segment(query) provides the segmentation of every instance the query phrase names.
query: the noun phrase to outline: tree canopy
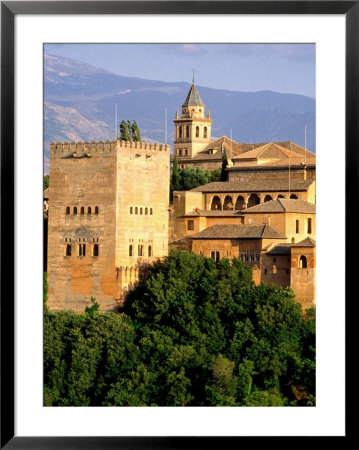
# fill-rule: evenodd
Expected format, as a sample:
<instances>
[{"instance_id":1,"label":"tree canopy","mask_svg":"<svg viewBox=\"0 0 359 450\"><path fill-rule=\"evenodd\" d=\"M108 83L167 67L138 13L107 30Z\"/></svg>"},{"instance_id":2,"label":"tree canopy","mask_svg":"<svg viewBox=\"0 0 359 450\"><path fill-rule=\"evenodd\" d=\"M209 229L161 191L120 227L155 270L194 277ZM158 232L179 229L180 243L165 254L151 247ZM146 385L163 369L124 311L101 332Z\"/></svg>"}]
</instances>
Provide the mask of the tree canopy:
<instances>
[{"instance_id":1,"label":"tree canopy","mask_svg":"<svg viewBox=\"0 0 359 450\"><path fill-rule=\"evenodd\" d=\"M135 119L132 123L130 120L124 121L126 120L122 120L120 124L120 135L119 139L126 141L142 142L141 141L141 137L140 130Z\"/></svg>"},{"instance_id":2,"label":"tree canopy","mask_svg":"<svg viewBox=\"0 0 359 450\"><path fill-rule=\"evenodd\" d=\"M176 190L189 190L194 188L200 186L207 184L211 182L220 180L221 169L216 169L211 171L207 171L200 168L186 167L188 168L180 169L178 167L178 162L176 154L173 161L171 181L170 187L171 191Z\"/></svg>"},{"instance_id":3,"label":"tree canopy","mask_svg":"<svg viewBox=\"0 0 359 450\"><path fill-rule=\"evenodd\" d=\"M304 315L290 288L253 284L251 272L236 258L216 261L193 253L173 250L168 257L149 266L146 275L129 294L124 309L118 314L101 314L93 298L93 305L80 315L66 311L50 314L45 308L44 331L44 405L167 406L294 406L315 404L315 316L313 308Z\"/></svg>"}]
</instances>

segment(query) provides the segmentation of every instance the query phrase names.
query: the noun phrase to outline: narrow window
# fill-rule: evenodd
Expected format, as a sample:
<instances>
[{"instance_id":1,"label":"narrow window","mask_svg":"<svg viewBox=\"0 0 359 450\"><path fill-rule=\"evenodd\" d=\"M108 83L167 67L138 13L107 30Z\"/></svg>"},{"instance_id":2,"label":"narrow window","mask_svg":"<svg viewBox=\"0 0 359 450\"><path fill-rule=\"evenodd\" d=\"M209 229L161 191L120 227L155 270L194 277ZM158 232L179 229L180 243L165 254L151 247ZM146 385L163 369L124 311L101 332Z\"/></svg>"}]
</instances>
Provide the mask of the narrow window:
<instances>
[{"instance_id":1,"label":"narrow window","mask_svg":"<svg viewBox=\"0 0 359 450\"><path fill-rule=\"evenodd\" d=\"M143 213L143 209L141 206L140 211L140 215L144 214Z\"/></svg>"},{"instance_id":2,"label":"narrow window","mask_svg":"<svg viewBox=\"0 0 359 450\"><path fill-rule=\"evenodd\" d=\"M152 246L149 246L148 249L148 257L152 257Z\"/></svg>"},{"instance_id":3,"label":"narrow window","mask_svg":"<svg viewBox=\"0 0 359 450\"><path fill-rule=\"evenodd\" d=\"M135 207L135 214L138 214L138 207Z\"/></svg>"},{"instance_id":4,"label":"narrow window","mask_svg":"<svg viewBox=\"0 0 359 450\"><path fill-rule=\"evenodd\" d=\"M186 138L189 138L189 126L186 126Z\"/></svg>"},{"instance_id":5,"label":"narrow window","mask_svg":"<svg viewBox=\"0 0 359 450\"><path fill-rule=\"evenodd\" d=\"M81 207L81 212L79 213L84 214L85 212L85 208L83 207Z\"/></svg>"},{"instance_id":6,"label":"narrow window","mask_svg":"<svg viewBox=\"0 0 359 450\"><path fill-rule=\"evenodd\" d=\"M77 207L74 207L73 210L73 214L77 214Z\"/></svg>"},{"instance_id":7,"label":"narrow window","mask_svg":"<svg viewBox=\"0 0 359 450\"><path fill-rule=\"evenodd\" d=\"M99 208L97 205L95 208L95 214L99 214Z\"/></svg>"},{"instance_id":8,"label":"narrow window","mask_svg":"<svg viewBox=\"0 0 359 450\"><path fill-rule=\"evenodd\" d=\"M307 268L307 259L306 257L302 255L299 260L299 268L303 269Z\"/></svg>"},{"instance_id":9,"label":"narrow window","mask_svg":"<svg viewBox=\"0 0 359 450\"><path fill-rule=\"evenodd\" d=\"M245 261L248 262L249 260L249 255L247 254L245 254Z\"/></svg>"},{"instance_id":10,"label":"narrow window","mask_svg":"<svg viewBox=\"0 0 359 450\"><path fill-rule=\"evenodd\" d=\"M130 210L130 214L133 214L133 208L131 205Z\"/></svg>"},{"instance_id":11,"label":"narrow window","mask_svg":"<svg viewBox=\"0 0 359 450\"><path fill-rule=\"evenodd\" d=\"M182 156L182 149L178 149L178 155L181 156Z\"/></svg>"},{"instance_id":12,"label":"narrow window","mask_svg":"<svg viewBox=\"0 0 359 450\"><path fill-rule=\"evenodd\" d=\"M185 152L185 156L188 156L188 149L185 149L184 152Z\"/></svg>"},{"instance_id":13,"label":"narrow window","mask_svg":"<svg viewBox=\"0 0 359 450\"><path fill-rule=\"evenodd\" d=\"M264 269L264 273L266 276L267 272L267 269Z\"/></svg>"},{"instance_id":14,"label":"narrow window","mask_svg":"<svg viewBox=\"0 0 359 450\"><path fill-rule=\"evenodd\" d=\"M70 244L69 243L66 247L66 256L71 256L72 249Z\"/></svg>"},{"instance_id":15,"label":"narrow window","mask_svg":"<svg viewBox=\"0 0 359 450\"><path fill-rule=\"evenodd\" d=\"M220 252L218 251L211 251L211 258L215 260L217 263L220 259Z\"/></svg>"},{"instance_id":16,"label":"narrow window","mask_svg":"<svg viewBox=\"0 0 359 450\"><path fill-rule=\"evenodd\" d=\"M66 208L66 214L70 214L70 208L68 205Z\"/></svg>"},{"instance_id":17,"label":"narrow window","mask_svg":"<svg viewBox=\"0 0 359 450\"><path fill-rule=\"evenodd\" d=\"M92 210L90 206L88 208L88 214L91 214L92 212Z\"/></svg>"},{"instance_id":18,"label":"narrow window","mask_svg":"<svg viewBox=\"0 0 359 450\"><path fill-rule=\"evenodd\" d=\"M308 218L308 225L307 223L308 229L308 234L311 234L312 232L312 219L310 218Z\"/></svg>"},{"instance_id":19,"label":"narrow window","mask_svg":"<svg viewBox=\"0 0 359 450\"><path fill-rule=\"evenodd\" d=\"M199 126L196 126L196 137L199 137Z\"/></svg>"},{"instance_id":20,"label":"narrow window","mask_svg":"<svg viewBox=\"0 0 359 450\"><path fill-rule=\"evenodd\" d=\"M129 248L129 256L131 256L132 258L133 254L133 245L130 245Z\"/></svg>"},{"instance_id":21,"label":"narrow window","mask_svg":"<svg viewBox=\"0 0 359 450\"><path fill-rule=\"evenodd\" d=\"M207 127L204 127L203 136L205 138L207 138Z\"/></svg>"},{"instance_id":22,"label":"narrow window","mask_svg":"<svg viewBox=\"0 0 359 450\"><path fill-rule=\"evenodd\" d=\"M86 256L86 244L79 244L78 253L79 256Z\"/></svg>"},{"instance_id":23,"label":"narrow window","mask_svg":"<svg viewBox=\"0 0 359 450\"><path fill-rule=\"evenodd\" d=\"M276 262L276 258L273 258L273 262L275 263Z\"/></svg>"},{"instance_id":24,"label":"narrow window","mask_svg":"<svg viewBox=\"0 0 359 450\"><path fill-rule=\"evenodd\" d=\"M255 257L254 254L251 254L250 257L250 261L253 262L255 261Z\"/></svg>"},{"instance_id":25,"label":"narrow window","mask_svg":"<svg viewBox=\"0 0 359 450\"><path fill-rule=\"evenodd\" d=\"M299 231L299 220L296 220L296 232L298 235Z\"/></svg>"},{"instance_id":26,"label":"narrow window","mask_svg":"<svg viewBox=\"0 0 359 450\"><path fill-rule=\"evenodd\" d=\"M142 258L143 254L143 247L142 245L138 245L138 256L141 256Z\"/></svg>"},{"instance_id":27,"label":"narrow window","mask_svg":"<svg viewBox=\"0 0 359 450\"><path fill-rule=\"evenodd\" d=\"M179 138L182 138L182 126L179 126Z\"/></svg>"},{"instance_id":28,"label":"narrow window","mask_svg":"<svg viewBox=\"0 0 359 450\"><path fill-rule=\"evenodd\" d=\"M260 260L260 255L258 254L256 254L256 262L259 262Z\"/></svg>"},{"instance_id":29,"label":"narrow window","mask_svg":"<svg viewBox=\"0 0 359 450\"><path fill-rule=\"evenodd\" d=\"M188 220L187 225L187 229L190 230L194 230L194 220Z\"/></svg>"},{"instance_id":30,"label":"narrow window","mask_svg":"<svg viewBox=\"0 0 359 450\"><path fill-rule=\"evenodd\" d=\"M148 215L148 209L146 206L145 211L145 215Z\"/></svg>"},{"instance_id":31,"label":"narrow window","mask_svg":"<svg viewBox=\"0 0 359 450\"><path fill-rule=\"evenodd\" d=\"M99 255L99 246L98 244L94 244L93 249L93 255L94 257L98 257Z\"/></svg>"},{"instance_id":32,"label":"narrow window","mask_svg":"<svg viewBox=\"0 0 359 450\"><path fill-rule=\"evenodd\" d=\"M150 215L154 214L153 213L153 209L151 207L150 209Z\"/></svg>"}]
</instances>

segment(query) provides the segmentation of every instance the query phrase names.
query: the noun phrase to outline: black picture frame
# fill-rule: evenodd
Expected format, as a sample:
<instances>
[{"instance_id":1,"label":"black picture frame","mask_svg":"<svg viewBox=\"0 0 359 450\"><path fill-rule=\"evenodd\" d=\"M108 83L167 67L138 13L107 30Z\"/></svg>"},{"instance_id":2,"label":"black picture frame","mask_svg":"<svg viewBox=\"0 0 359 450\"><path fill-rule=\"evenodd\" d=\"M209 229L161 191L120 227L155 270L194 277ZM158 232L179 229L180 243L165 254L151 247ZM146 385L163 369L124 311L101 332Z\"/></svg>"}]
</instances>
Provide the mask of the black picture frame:
<instances>
[{"instance_id":1,"label":"black picture frame","mask_svg":"<svg viewBox=\"0 0 359 450\"><path fill-rule=\"evenodd\" d=\"M359 1L332 1L134 1L9 1L1 2L1 219L1 335L1 385L0 389L1 411L1 427L0 448L13 449L133 449L154 449L201 448L224 445L232 447L242 444L244 437L160 437L32 437L14 436L15 409L14 400L14 203L14 32L14 17L19 14L201 14L258 14L334 14L345 15L346 25L346 176L345 180L346 198L345 203L346 211L345 224L346 236L355 236L355 221L349 219L349 214L358 204L359 185L358 180L359 116ZM349 241L346 239L346 295L354 291L355 271L350 262ZM346 438L350 437L349 421L346 421ZM351 341L347 325L346 328L346 342ZM347 370L347 385L352 374ZM282 438L284 445L292 438ZM346 393L346 412L348 412L348 397ZM348 324L348 311L346 307L346 323Z\"/></svg>"}]
</instances>

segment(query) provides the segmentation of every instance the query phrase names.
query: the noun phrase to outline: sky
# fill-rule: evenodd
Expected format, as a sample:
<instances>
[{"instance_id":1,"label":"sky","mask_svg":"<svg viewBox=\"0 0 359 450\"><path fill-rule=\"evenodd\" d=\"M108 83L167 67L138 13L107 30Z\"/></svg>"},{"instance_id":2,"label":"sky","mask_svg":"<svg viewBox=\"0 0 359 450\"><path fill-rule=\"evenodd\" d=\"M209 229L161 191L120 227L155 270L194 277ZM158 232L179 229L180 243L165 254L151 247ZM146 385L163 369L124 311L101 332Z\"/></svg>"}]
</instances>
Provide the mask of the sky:
<instances>
[{"instance_id":1,"label":"sky","mask_svg":"<svg viewBox=\"0 0 359 450\"><path fill-rule=\"evenodd\" d=\"M46 53L75 59L112 72L119 75L169 82L191 82L194 68L195 81L197 85L220 89L250 92L265 90L269 90L281 93L288 93L299 94L315 98L315 44L188 44L45 44Z\"/></svg>"}]
</instances>

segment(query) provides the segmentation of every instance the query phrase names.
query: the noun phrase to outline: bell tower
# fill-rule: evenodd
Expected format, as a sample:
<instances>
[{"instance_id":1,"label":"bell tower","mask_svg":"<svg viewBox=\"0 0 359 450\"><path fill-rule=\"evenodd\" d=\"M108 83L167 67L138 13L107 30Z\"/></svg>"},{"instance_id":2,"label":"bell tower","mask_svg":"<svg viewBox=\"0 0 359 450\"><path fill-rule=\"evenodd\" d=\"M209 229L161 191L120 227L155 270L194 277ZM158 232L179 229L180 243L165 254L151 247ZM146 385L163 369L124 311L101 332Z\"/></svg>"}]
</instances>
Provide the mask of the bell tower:
<instances>
[{"instance_id":1,"label":"bell tower","mask_svg":"<svg viewBox=\"0 0 359 450\"><path fill-rule=\"evenodd\" d=\"M182 106L182 113L180 118L177 111L175 120L174 118L175 130L174 151L177 156L180 168L183 168L187 166L191 166L191 159L195 157L199 151L206 147L211 140L211 126L213 121L210 118L210 112L205 118L205 106L203 103L193 80L193 83Z\"/></svg>"}]
</instances>

